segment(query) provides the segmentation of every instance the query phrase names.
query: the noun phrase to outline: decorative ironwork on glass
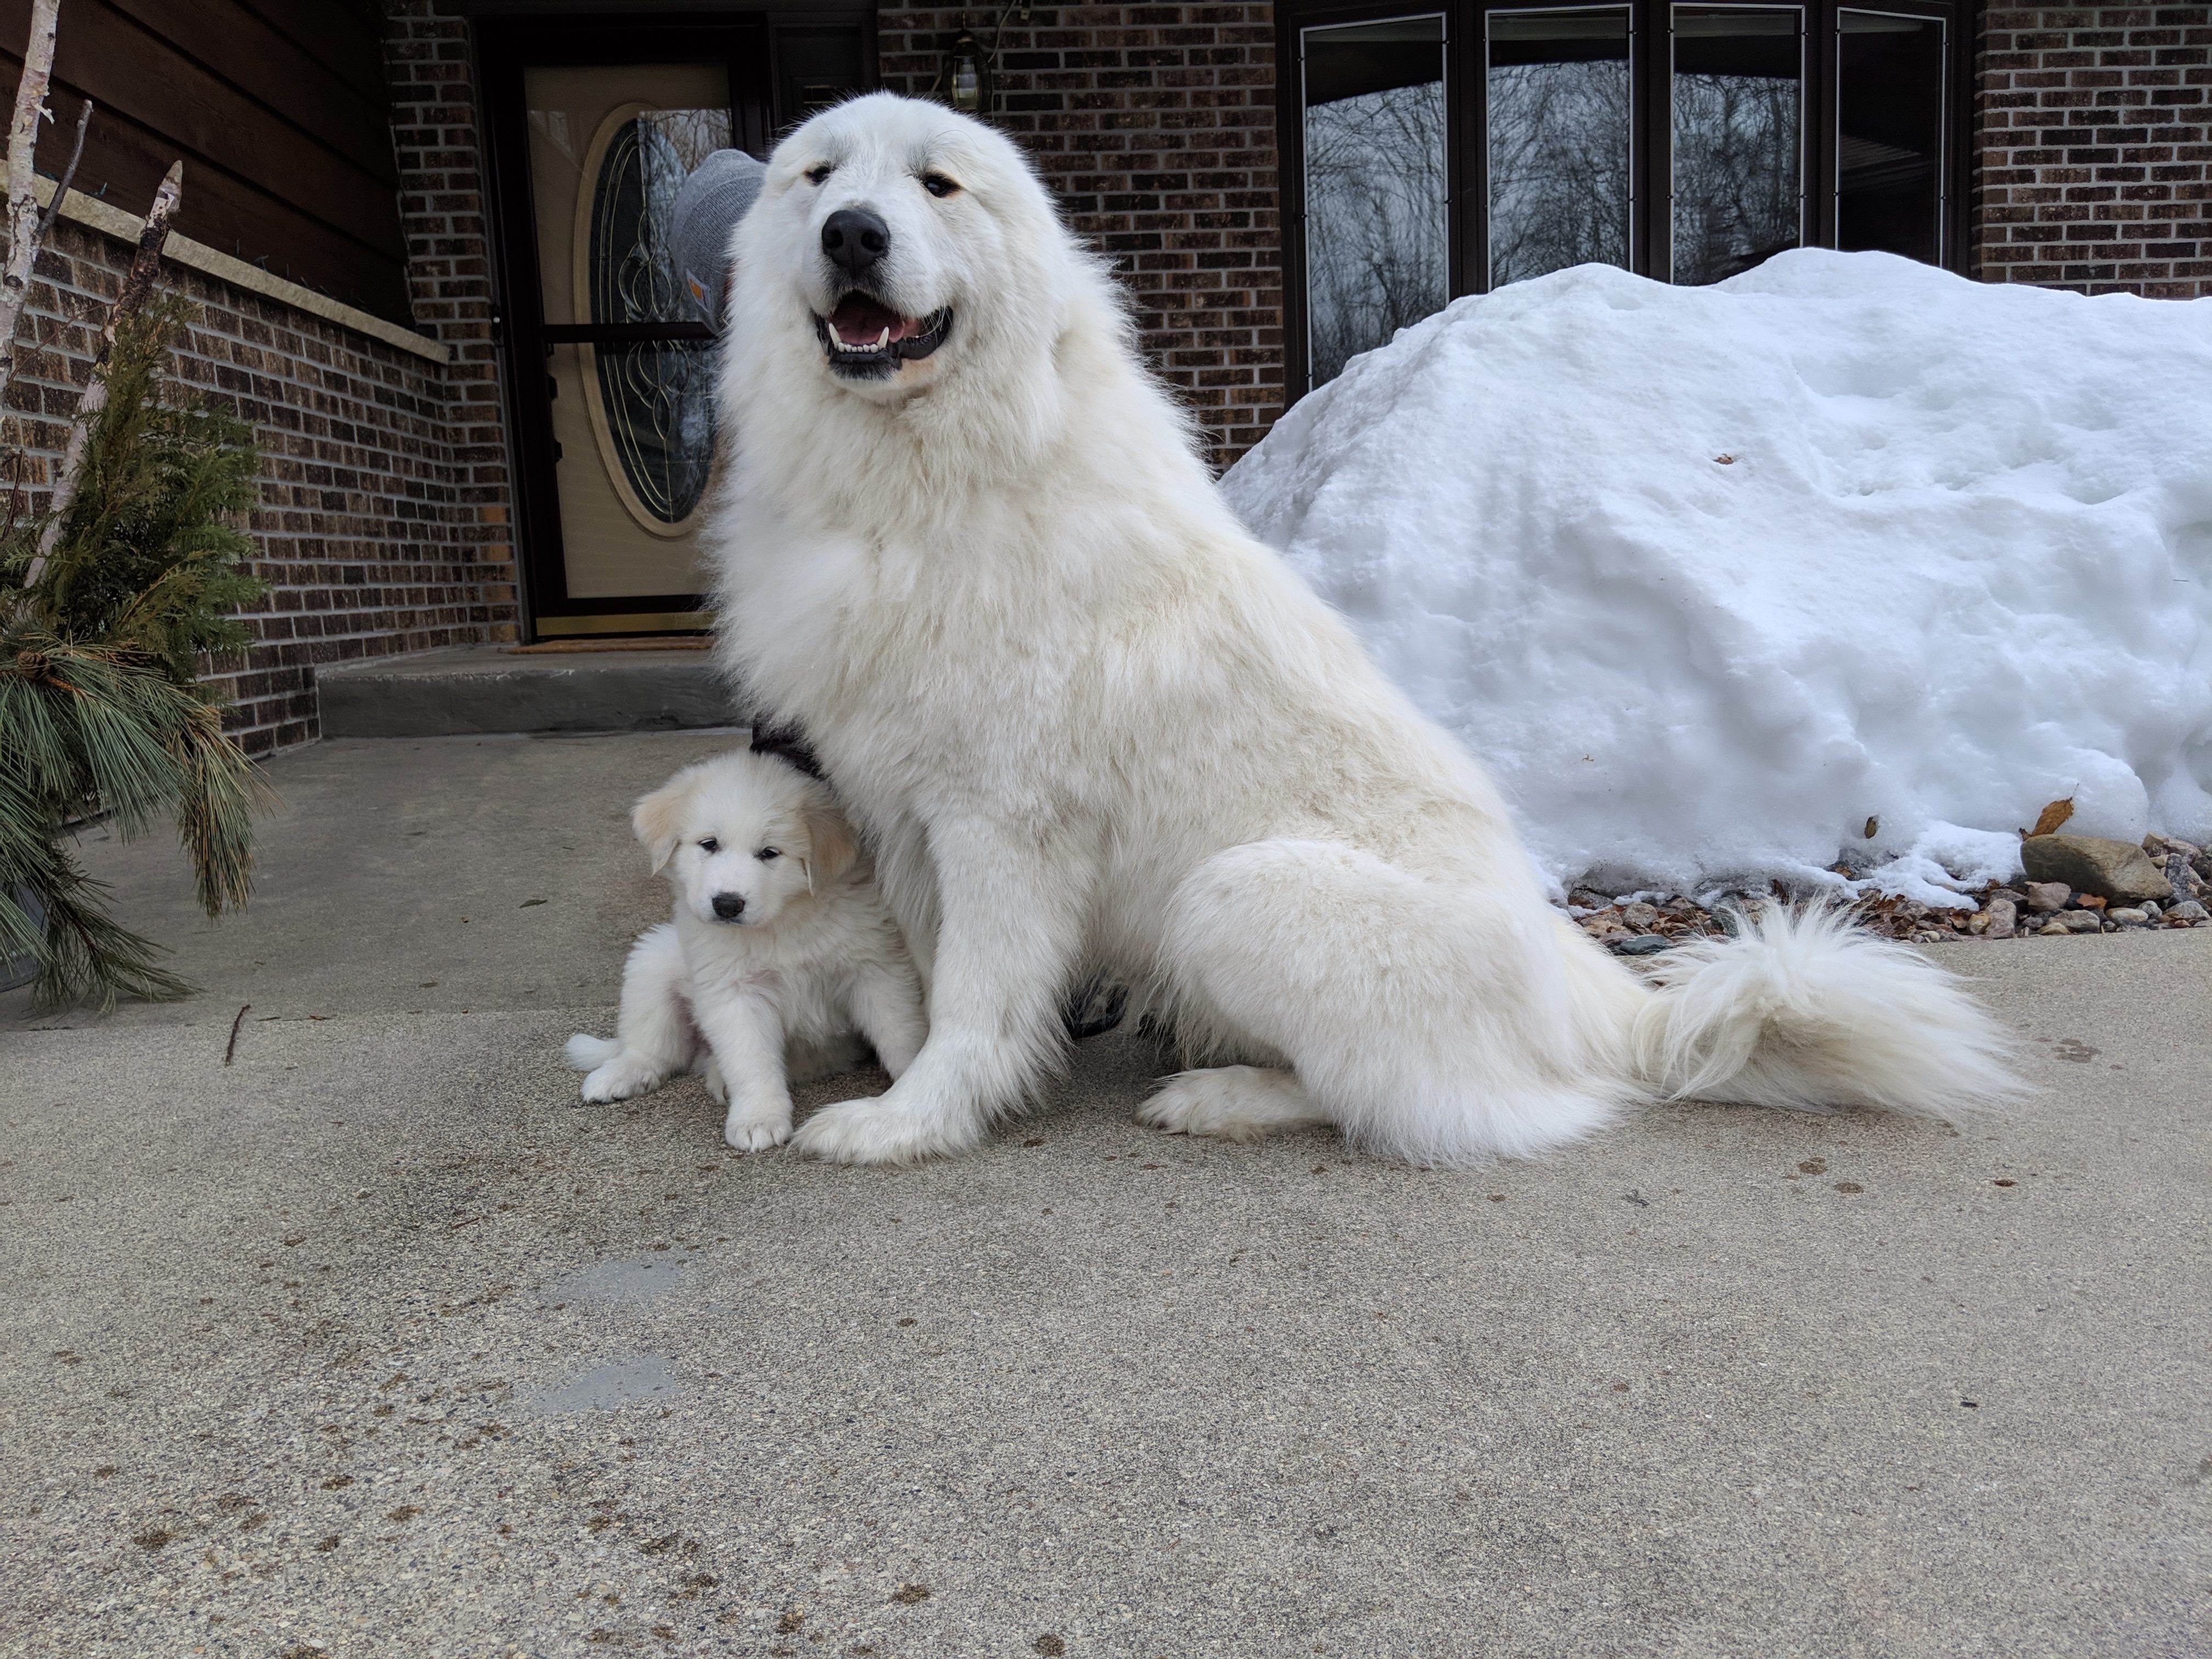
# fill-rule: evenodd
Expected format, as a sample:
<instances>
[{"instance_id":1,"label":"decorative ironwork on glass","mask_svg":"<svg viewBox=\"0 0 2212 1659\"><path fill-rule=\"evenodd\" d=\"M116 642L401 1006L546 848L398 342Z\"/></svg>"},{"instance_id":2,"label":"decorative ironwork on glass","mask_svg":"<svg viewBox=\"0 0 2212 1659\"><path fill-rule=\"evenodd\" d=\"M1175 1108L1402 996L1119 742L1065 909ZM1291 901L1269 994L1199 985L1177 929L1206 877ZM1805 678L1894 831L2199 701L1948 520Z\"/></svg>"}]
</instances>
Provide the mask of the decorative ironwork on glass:
<instances>
[{"instance_id":1,"label":"decorative ironwork on glass","mask_svg":"<svg viewBox=\"0 0 2212 1659\"><path fill-rule=\"evenodd\" d=\"M691 317L669 246L670 215L676 193L695 167L729 137L726 113L710 110L661 111L631 105L611 112L596 137L583 168L589 207L577 215L575 291L583 320L597 325L686 321ZM593 428L609 476L631 516L657 535L686 532L703 496L714 457L711 353L686 344L584 347Z\"/></svg>"}]
</instances>

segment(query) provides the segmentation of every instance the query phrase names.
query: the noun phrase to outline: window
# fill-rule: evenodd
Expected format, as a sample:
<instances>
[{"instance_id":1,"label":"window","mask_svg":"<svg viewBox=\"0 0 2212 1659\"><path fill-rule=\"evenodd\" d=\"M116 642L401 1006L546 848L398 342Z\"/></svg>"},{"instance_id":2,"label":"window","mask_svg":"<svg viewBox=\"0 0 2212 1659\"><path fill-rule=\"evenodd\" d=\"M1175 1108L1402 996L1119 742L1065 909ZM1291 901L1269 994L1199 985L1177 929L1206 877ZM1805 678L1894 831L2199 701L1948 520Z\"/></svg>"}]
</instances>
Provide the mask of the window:
<instances>
[{"instance_id":1,"label":"window","mask_svg":"<svg viewBox=\"0 0 2212 1659\"><path fill-rule=\"evenodd\" d=\"M1600 261L1680 284L1719 282L1801 245L1881 251L1938 264L1959 258L1958 188L1961 8L1956 0L1750 0L1698 5L1673 0L1454 0L1421 14L1384 0L1281 0L1282 60L1298 65L1280 89L1292 372L1308 387L1328 381L1351 359L1463 294Z\"/></svg>"},{"instance_id":2,"label":"window","mask_svg":"<svg viewBox=\"0 0 2212 1659\"><path fill-rule=\"evenodd\" d=\"M1302 56L1308 349L1319 379L1333 378L1350 356L1386 343L1397 330L1441 309L1449 297L1444 19L1433 15L1307 30Z\"/></svg>"},{"instance_id":3,"label":"window","mask_svg":"<svg viewBox=\"0 0 2212 1659\"><path fill-rule=\"evenodd\" d=\"M1672 9L1672 58L1669 91L1673 162L1671 202L1671 275L1676 283L1707 283L1730 276L1802 241L1802 135L1804 104L1802 15L1795 8L1676 5Z\"/></svg>"},{"instance_id":4,"label":"window","mask_svg":"<svg viewBox=\"0 0 2212 1659\"><path fill-rule=\"evenodd\" d=\"M1837 24L1836 215L1838 246L1844 249L1887 251L1930 263L1940 261L1947 196L1945 170L1945 25L1940 18L1839 9Z\"/></svg>"},{"instance_id":5,"label":"window","mask_svg":"<svg viewBox=\"0 0 2212 1659\"><path fill-rule=\"evenodd\" d=\"M1489 216L1488 268L1492 287L1592 261L1626 265L1630 259L1633 192L1632 161L1632 11L1625 5L1492 14L1486 19L1486 145Z\"/></svg>"}]
</instances>

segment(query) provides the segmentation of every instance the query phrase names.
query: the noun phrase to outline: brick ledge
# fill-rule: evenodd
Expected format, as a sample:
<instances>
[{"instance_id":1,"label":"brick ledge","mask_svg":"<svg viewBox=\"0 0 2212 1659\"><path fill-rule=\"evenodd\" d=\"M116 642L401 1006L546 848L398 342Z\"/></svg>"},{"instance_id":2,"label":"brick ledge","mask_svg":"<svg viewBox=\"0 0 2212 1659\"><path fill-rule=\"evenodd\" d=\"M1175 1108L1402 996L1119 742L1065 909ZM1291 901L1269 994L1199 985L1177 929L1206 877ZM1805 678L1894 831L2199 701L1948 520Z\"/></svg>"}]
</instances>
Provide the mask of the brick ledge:
<instances>
[{"instance_id":1,"label":"brick ledge","mask_svg":"<svg viewBox=\"0 0 2212 1659\"><path fill-rule=\"evenodd\" d=\"M339 301L173 231L164 245L164 258L213 276L234 287L274 300L291 308L317 316L442 366L453 360L449 348L431 338ZM134 245L143 230L143 218L72 189L66 194L60 216ZM51 203L56 182L42 174L35 179L40 204Z\"/></svg>"}]
</instances>

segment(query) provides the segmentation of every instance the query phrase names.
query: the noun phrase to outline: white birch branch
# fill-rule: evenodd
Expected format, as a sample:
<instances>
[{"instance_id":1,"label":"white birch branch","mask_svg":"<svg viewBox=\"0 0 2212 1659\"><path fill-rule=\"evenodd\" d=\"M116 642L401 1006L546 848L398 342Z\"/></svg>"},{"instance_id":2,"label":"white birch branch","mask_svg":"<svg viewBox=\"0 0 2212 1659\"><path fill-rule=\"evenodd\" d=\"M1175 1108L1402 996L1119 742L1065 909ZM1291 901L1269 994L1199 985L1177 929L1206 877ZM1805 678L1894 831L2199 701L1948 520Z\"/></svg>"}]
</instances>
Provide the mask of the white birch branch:
<instances>
[{"instance_id":1,"label":"white birch branch","mask_svg":"<svg viewBox=\"0 0 2212 1659\"><path fill-rule=\"evenodd\" d=\"M88 379L72 416L37 551L22 583L26 592L36 586L63 531L64 524L78 491L89 434L107 404L109 389L106 371L118 328L137 313L150 293L158 270L161 252L181 198L182 162L173 162L161 185L147 216L134 257L100 335Z\"/></svg>"},{"instance_id":2,"label":"white birch branch","mask_svg":"<svg viewBox=\"0 0 2212 1659\"><path fill-rule=\"evenodd\" d=\"M16 92L8 145L8 257L0 271L0 410L4 410L6 392L15 368L16 325L27 296L33 268L39 250L40 216L36 188L35 156L55 50L60 0L33 0L30 36L25 46L22 71Z\"/></svg>"}]
</instances>

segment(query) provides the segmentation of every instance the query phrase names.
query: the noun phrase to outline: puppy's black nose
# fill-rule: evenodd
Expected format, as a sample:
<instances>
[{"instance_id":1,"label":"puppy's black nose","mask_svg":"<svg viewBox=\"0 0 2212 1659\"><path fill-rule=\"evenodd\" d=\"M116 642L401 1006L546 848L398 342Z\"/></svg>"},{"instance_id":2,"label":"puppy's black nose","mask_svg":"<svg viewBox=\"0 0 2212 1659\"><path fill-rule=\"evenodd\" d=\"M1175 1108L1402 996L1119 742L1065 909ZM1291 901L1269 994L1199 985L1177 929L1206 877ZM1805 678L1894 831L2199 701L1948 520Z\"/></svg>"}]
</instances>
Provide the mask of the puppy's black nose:
<instances>
[{"instance_id":1,"label":"puppy's black nose","mask_svg":"<svg viewBox=\"0 0 2212 1659\"><path fill-rule=\"evenodd\" d=\"M714 913L718 919L727 921L738 920L744 911L746 900L742 895L726 892L715 895L711 901Z\"/></svg>"},{"instance_id":2,"label":"puppy's black nose","mask_svg":"<svg viewBox=\"0 0 2212 1659\"><path fill-rule=\"evenodd\" d=\"M864 209L842 209L832 214L822 228L821 240L823 252L851 276L859 277L880 260L887 252L890 239L890 228L881 217Z\"/></svg>"}]
</instances>

